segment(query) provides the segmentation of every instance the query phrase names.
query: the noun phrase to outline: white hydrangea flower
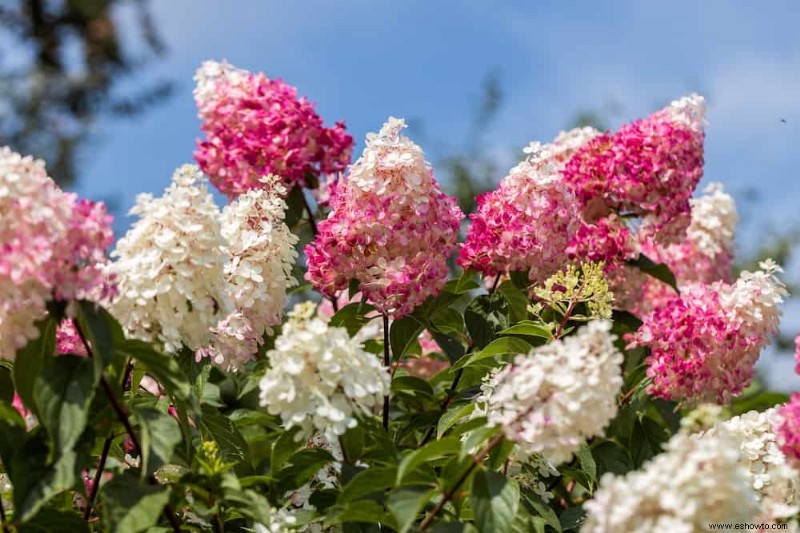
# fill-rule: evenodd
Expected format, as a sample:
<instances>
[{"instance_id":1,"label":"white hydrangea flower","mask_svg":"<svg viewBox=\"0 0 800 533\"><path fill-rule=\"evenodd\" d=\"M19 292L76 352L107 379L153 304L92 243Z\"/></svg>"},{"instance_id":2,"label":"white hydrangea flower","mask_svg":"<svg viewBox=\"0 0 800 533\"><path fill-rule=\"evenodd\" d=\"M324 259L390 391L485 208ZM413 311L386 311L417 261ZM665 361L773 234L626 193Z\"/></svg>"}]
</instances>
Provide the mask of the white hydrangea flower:
<instances>
[{"instance_id":1,"label":"white hydrangea flower","mask_svg":"<svg viewBox=\"0 0 800 533\"><path fill-rule=\"evenodd\" d=\"M760 270L753 272L743 271L735 283L728 288L724 286L720 294L722 304L729 312L733 319L741 321L743 330L749 335L767 337L778 330L781 313L779 306L788 294L785 286L777 276L782 270L771 258L759 263Z\"/></svg>"},{"instance_id":2,"label":"white hydrangea flower","mask_svg":"<svg viewBox=\"0 0 800 533\"><path fill-rule=\"evenodd\" d=\"M800 473L789 465L777 442L777 438L774 429L778 412L773 408L763 412L752 411L720 423L704 434L702 438L712 438L721 431L731 436L738 445L741 454L739 462L744 468L747 477L758 498L762 503L763 515L765 519L784 519L796 515L800 510Z\"/></svg>"},{"instance_id":3,"label":"white hydrangea flower","mask_svg":"<svg viewBox=\"0 0 800 533\"><path fill-rule=\"evenodd\" d=\"M739 219L734 198L726 193L721 183L710 183L704 190L702 196L690 199L692 220L687 231L688 239L695 244L696 248L708 257L714 257L721 253L732 254L734 244L735 232Z\"/></svg>"},{"instance_id":4,"label":"white hydrangea flower","mask_svg":"<svg viewBox=\"0 0 800 533\"><path fill-rule=\"evenodd\" d=\"M236 370L253 357L262 341L264 333L272 333L272 327L280 322L287 299L287 290L298 282L292 275L292 267L297 257L295 246L297 238L284 223L285 202L283 198L285 189L276 177L266 177L262 181L266 187L247 191L225 207L221 215L221 233L225 243L226 262L224 267L228 293L235 310L213 329L214 338L211 346L198 352L199 356L211 357L217 364Z\"/></svg>"},{"instance_id":5,"label":"white hydrangea flower","mask_svg":"<svg viewBox=\"0 0 800 533\"><path fill-rule=\"evenodd\" d=\"M279 415L287 428L300 427L306 437L316 431L329 440L334 440L349 428L356 427L358 416L371 415L382 404L383 396L388 393L390 381L388 373L374 354L365 351L359 338L350 338L345 328L330 327L318 317L307 320L290 319L284 326L282 333L275 341L275 348L267 353L271 367L260 382L260 403L272 414Z\"/></svg>"},{"instance_id":6,"label":"white hydrangea flower","mask_svg":"<svg viewBox=\"0 0 800 533\"><path fill-rule=\"evenodd\" d=\"M208 60L203 62L197 70L193 79L197 83L193 92L195 100L199 103L205 103L217 96L218 92L216 86L219 81L223 80L235 87L247 79L248 73L247 71L235 67L224 60L220 62L212 60Z\"/></svg>"},{"instance_id":7,"label":"white hydrangea flower","mask_svg":"<svg viewBox=\"0 0 800 533\"><path fill-rule=\"evenodd\" d=\"M111 255L117 259L108 266L109 273L117 277L119 294L111 303L110 310L130 335L143 340L160 342L167 352L176 352L183 346L196 350L209 344L211 337L210 329L232 310L226 291L224 242L220 232L219 212L197 166L185 164L175 172L172 183L160 198L140 194L131 213L141 217L120 240Z\"/></svg>"},{"instance_id":8,"label":"white hydrangea flower","mask_svg":"<svg viewBox=\"0 0 800 533\"><path fill-rule=\"evenodd\" d=\"M529 354L517 356L513 363L494 374L484 389L488 421L491 425L500 426L509 439L516 442L523 454L540 454L555 467L570 460L573 454L586 439L600 434L617 413L616 397L622 385L621 366L624 358L613 344L615 337L610 333L611 323L607 321L592 321L574 335L534 349Z\"/></svg>"},{"instance_id":9,"label":"white hydrangea flower","mask_svg":"<svg viewBox=\"0 0 800 533\"><path fill-rule=\"evenodd\" d=\"M684 125L695 131L702 131L705 123L706 103L704 97L696 93L695 93L672 102L663 112L667 114L674 122Z\"/></svg>"},{"instance_id":10,"label":"white hydrangea flower","mask_svg":"<svg viewBox=\"0 0 800 533\"><path fill-rule=\"evenodd\" d=\"M722 432L712 437L703 438L679 432L667 444L664 451L649 462L642 469L622 476L606 473L601 479L593 499L583 504L588 516L581 529L581 533L651 533L655 532L690 533L706 531L709 523L752 523L758 520L759 507L746 474L740 463L739 449L736 442Z\"/></svg>"}]
</instances>

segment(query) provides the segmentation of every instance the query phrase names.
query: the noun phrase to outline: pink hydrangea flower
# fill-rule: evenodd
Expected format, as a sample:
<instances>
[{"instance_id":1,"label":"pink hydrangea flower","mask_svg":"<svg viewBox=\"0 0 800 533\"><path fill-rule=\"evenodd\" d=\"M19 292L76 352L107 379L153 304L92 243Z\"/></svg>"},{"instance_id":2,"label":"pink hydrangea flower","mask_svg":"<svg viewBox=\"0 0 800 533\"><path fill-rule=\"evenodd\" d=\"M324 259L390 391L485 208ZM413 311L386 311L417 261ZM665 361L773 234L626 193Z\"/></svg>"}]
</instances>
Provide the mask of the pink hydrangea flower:
<instances>
[{"instance_id":1,"label":"pink hydrangea flower","mask_svg":"<svg viewBox=\"0 0 800 533\"><path fill-rule=\"evenodd\" d=\"M726 403L749 385L753 378L754 366L763 348L777 329L780 313L778 306L786 295L785 286L774 276L780 269L772 262L766 261L761 264L762 271L743 273L735 283L694 284L689 286L644 317L642 326L633 334L626 336L630 348L643 346L649 348L650 354L647 360L647 374L653 381L648 391L654 396L690 404L705 402Z\"/></svg>"},{"instance_id":2,"label":"pink hydrangea flower","mask_svg":"<svg viewBox=\"0 0 800 533\"><path fill-rule=\"evenodd\" d=\"M778 443L788 462L796 468L800 468L800 393L793 393L787 403L778 408L778 413L776 427L776 431Z\"/></svg>"},{"instance_id":3,"label":"pink hydrangea flower","mask_svg":"<svg viewBox=\"0 0 800 533\"><path fill-rule=\"evenodd\" d=\"M338 292L347 288L350 280L358 280L362 294L380 312L399 318L409 313L429 296L437 294L445 285L448 274L447 259L455 248L460 222L463 216L454 199L443 194L420 148L400 133L405 126L404 121L391 117L378 134L369 134L363 155L352 167L349 174L337 185L328 218L319 224L319 235L305 248L309 267L305 278L327 297L335 298Z\"/></svg>"},{"instance_id":4,"label":"pink hydrangea flower","mask_svg":"<svg viewBox=\"0 0 800 533\"><path fill-rule=\"evenodd\" d=\"M80 200L74 194L62 192L47 175L43 162L29 157L24 157L5 147L0 149L0 359L9 359L38 333L33 322L45 315L47 300L103 299L113 294L113 285L103 273L102 266L106 261L106 250L112 241L111 219L103 204Z\"/></svg>"},{"instance_id":5,"label":"pink hydrangea flower","mask_svg":"<svg viewBox=\"0 0 800 533\"><path fill-rule=\"evenodd\" d=\"M72 354L86 356L87 352L84 344L79 334L74 320L70 319L66 319L59 324L56 330L56 354Z\"/></svg>"},{"instance_id":6,"label":"pink hydrangea flower","mask_svg":"<svg viewBox=\"0 0 800 533\"><path fill-rule=\"evenodd\" d=\"M350 161L353 139L346 131L343 122L338 122L332 127L325 127L313 104L304 98L298 98L296 89L279 79L269 79L263 73L253 74L224 62L207 61L199 68L195 77L197 84L194 94L206 139L198 142L195 158L203 171L220 191L232 198L250 189L261 187L261 177L270 174L279 175L289 190L295 185L312 185L306 181L310 175L314 179L343 171Z\"/></svg>"},{"instance_id":7,"label":"pink hydrangea flower","mask_svg":"<svg viewBox=\"0 0 800 533\"><path fill-rule=\"evenodd\" d=\"M599 135L580 148L566 164L563 174L565 180L575 193L583 208L586 221L591 223L608 212L639 216L642 220L642 230L664 243L677 242L682 238L689 224L689 200L703 173L703 145L704 139L703 120L705 104L703 98L696 94L675 102L649 117L623 126L618 132Z\"/></svg>"},{"instance_id":8,"label":"pink hydrangea flower","mask_svg":"<svg viewBox=\"0 0 800 533\"><path fill-rule=\"evenodd\" d=\"M477 212L470 215L472 223L460 251L458 262L464 269L471 269L492 277L512 271L526 270L531 282L541 282L561 268L567 258L566 249L579 227L578 205L574 196L561 179L560 172L565 162L576 149L599 133L588 127L561 134L553 143L544 146L534 143L526 150L530 157L513 168L496 190L479 196Z\"/></svg>"}]
</instances>

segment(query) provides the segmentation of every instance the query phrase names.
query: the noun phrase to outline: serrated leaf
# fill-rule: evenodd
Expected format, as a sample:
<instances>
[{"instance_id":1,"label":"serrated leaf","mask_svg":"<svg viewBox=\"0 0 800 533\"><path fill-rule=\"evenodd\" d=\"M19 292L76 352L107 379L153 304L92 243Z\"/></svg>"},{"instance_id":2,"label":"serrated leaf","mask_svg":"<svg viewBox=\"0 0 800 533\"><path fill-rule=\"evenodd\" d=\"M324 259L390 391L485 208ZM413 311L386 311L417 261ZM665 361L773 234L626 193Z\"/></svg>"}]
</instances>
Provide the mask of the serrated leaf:
<instances>
[{"instance_id":1,"label":"serrated leaf","mask_svg":"<svg viewBox=\"0 0 800 533\"><path fill-rule=\"evenodd\" d=\"M36 383L34 395L40 422L52 439L54 450L70 450L75 444L87 425L90 405L95 393L95 387L99 377L95 372L95 365L89 358L73 355L62 355L47 361Z\"/></svg>"},{"instance_id":2,"label":"serrated leaf","mask_svg":"<svg viewBox=\"0 0 800 533\"><path fill-rule=\"evenodd\" d=\"M333 315L329 323L330 327L344 327L350 336L354 335L368 322L373 319L366 316L374 311L374 307L365 303L357 302L346 305Z\"/></svg>"},{"instance_id":3,"label":"serrated leaf","mask_svg":"<svg viewBox=\"0 0 800 533\"><path fill-rule=\"evenodd\" d=\"M112 533L137 533L148 530L158 522L159 517L169 500L169 491L167 487L142 483L137 477L131 474L120 474L102 486L99 493L101 517Z\"/></svg>"},{"instance_id":4,"label":"serrated leaf","mask_svg":"<svg viewBox=\"0 0 800 533\"><path fill-rule=\"evenodd\" d=\"M627 265L634 267L647 274L667 284L675 290L675 292L679 292L676 279L674 274L666 264L654 262L644 254L640 254L637 259L627 261Z\"/></svg>"},{"instance_id":5,"label":"serrated leaf","mask_svg":"<svg viewBox=\"0 0 800 533\"><path fill-rule=\"evenodd\" d=\"M470 500L475 519L475 523L481 532L508 533L512 532L512 525L519 506L520 493L518 484L513 480L508 479L500 473L490 470L479 470L473 476L471 496Z\"/></svg>"},{"instance_id":6,"label":"serrated leaf","mask_svg":"<svg viewBox=\"0 0 800 533\"><path fill-rule=\"evenodd\" d=\"M13 373L15 389L25 405L30 407L35 406L33 391L36 380L46 360L54 357L56 343L55 339L56 323L52 318L48 317L36 323L39 333L37 338L29 341L25 347L17 351Z\"/></svg>"},{"instance_id":7,"label":"serrated leaf","mask_svg":"<svg viewBox=\"0 0 800 533\"><path fill-rule=\"evenodd\" d=\"M182 438L180 427L175 419L152 408L136 408L132 410L140 424L140 440L143 455L141 462L143 476L152 474L160 467L171 461L175 448Z\"/></svg>"},{"instance_id":8,"label":"serrated leaf","mask_svg":"<svg viewBox=\"0 0 800 533\"><path fill-rule=\"evenodd\" d=\"M496 339L487 345L482 349L468 356L462 358L453 365L453 370L457 370L470 365L481 360L500 355L513 354L523 354L527 353L531 350L532 346L523 339L517 337L509 336Z\"/></svg>"},{"instance_id":9,"label":"serrated leaf","mask_svg":"<svg viewBox=\"0 0 800 533\"><path fill-rule=\"evenodd\" d=\"M213 439L217 444L222 457L225 462L242 462L245 458L246 451L248 447L246 442L236 426L230 418L221 414L213 407L204 405L202 408L202 416L199 424L204 433L206 438Z\"/></svg>"},{"instance_id":10,"label":"serrated leaf","mask_svg":"<svg viewBox=\"0 0 800 533\"><path fill-rule=\"evenodd\" d=\"M395 486L397 471L397 467L385 467L375 466L362 471L355 475L344 487L340 493L337 500L338 503L345 503L362 498L376 492L382 492Z\"/></svg>"},{"instance_id":11,"label":"serrated leaf","mask_svg":"<svg viewBox=\"0 0 800 533\"><path fill-rule=\"evenodd\" d=\"M401 485L407 475L421 465L433 460L448 456L457 455L461 444L460 440L454 437L445 437L447 438L431 442L403 457L397 469L396 485Z\"/></svg>"},{"instance_id":12,"label":"serrated leaf","mask_svg":"<svg viewBox=\"0 0 800 533\"><path fill-rule=\"evenodd\" d=\"M388 508L394 517L397 523L399 533L405 533L411 529L417 519L418 515L436 492L428 487L401 487L390 492L386 504Z\"/></svg>"},{"instance_id":13,"label":"serrated leaf","mask_svg":"<svg viewBox=\"0 0 800 533\"><path fill-rule=\"evenodd\" d=\"M144 366L147 372L153 376L165 389L169 393L179 400L187 401L191 393L191 387L187 377L174 357L161 353L148 343L137 340L126 340L117 347L118 352L122 355L130 358Z\"/></svg>"}]
</instances>

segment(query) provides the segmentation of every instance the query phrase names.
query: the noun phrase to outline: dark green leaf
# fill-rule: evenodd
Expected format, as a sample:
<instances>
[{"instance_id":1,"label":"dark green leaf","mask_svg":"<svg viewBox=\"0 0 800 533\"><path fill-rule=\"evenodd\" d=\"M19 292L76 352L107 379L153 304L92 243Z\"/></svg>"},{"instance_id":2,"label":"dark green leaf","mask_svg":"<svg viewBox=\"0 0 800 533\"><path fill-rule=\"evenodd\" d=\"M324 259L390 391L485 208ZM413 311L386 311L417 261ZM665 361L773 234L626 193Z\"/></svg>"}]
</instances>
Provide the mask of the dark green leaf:
<instances>
[{"instance_id":1,"label":"dark green leaf","mask_svg":"<svg viewBox=\"0 0 800 533\"><path fill-rule=\"evenodd\" d=\"M270 470L274 473L281 469L295 452L304 445L303 439L294 439L297 432L296 428L283 432L275 441L272 446L270 465Z\"/></svg>"},{"instance_id":2,"label":"dark green leaf","mask_svg":"<svg viewBox=\"0 0 800 533\"><path fill-rule=\"evenodd\" d=\"M331 317L329 324L332 327L344 327L350 336L354 335L371 319L366 316L374 311L374 307L366 303L356 302L347 305L343 307Z\"/></svg>"},{"instance_id":3,"label":"dark green leaf","mask_svg":"<svg viewBox=\"0 0 800 533\"><path fill-rule=\"evenodd\" d=\"M443 434L455 424L459 422L463 418L471 413L475 407L475 403L467 403L469 404L458 405L447 410L441 417L437 425L437 439L440 439Z\"/></svg>"},{"instance_id":4,"label":"dark green leaf","mask_svg":"<svg viewBox=\"0 0 800 533\"><path fill-rule=\"evenodd\" d=\"M396 377L392 380L391 387L392 392L408 392L415 395L419 395L428 398L433 398L434 394L433 388L431 386L428 382L418 377L408 375L410 376L400 376Z\"/></svg>"},{"instance_id":5,"label":"dark green leaf","mask_svg":"<svg viewBox=\"0 0 800 533\"><path fill-rule=\"evenodd\" d=\"M475 523L481 532L508 533L512 531L512 526L519 504L520 493L518 484L514 480L510 480L499 473L491 470L479 470L474 475L472 485L471 504L475 517Z\"/></svg>"},{"instance_id":6,"label":"dark green leaf","mask_svg":"<svg viewBox=\"0 0 800 533\"><path fill-rule=\"evenodd\" d=\"M294 186L290 191L286 198L286 208L284 221L289 228L294 228L305 215L305 206L302 187L298 186Z\"/></svg>"},{"instance_id":7,"label":"dark green leaf","mask_svg":"<svg viewBox=\"0 0 800 533\"><path fill-rule=\"evenodd\" d=\"M519 335L539 337L551 340L553 335L551 329L547 325L528 320L524 320L506 329L501 331L500 334L505 335Z\"/></svg>"},{"instance_id":8,"label":"dark green leaf","mask_svg":"<svg viewBox=\"0 0 800 533\"><path fill-rule=\"evenodd\" d=\"M474 271L466 270L460 278L448 281L444 290L449 293L454 294L462 294L480 288L481 286L477 279L477 275Z\"/></svg>"},{"instance_id":9,"label":"dark green leaf","mask_svg":"<svg viewBox=\"0 0 800 533\"><path fill-rule=\"evenodd\" d=\"M576 451L576 455L580 463L582 471L586 473L592 486L593 487L597 479L597 467L591 451L585 443L582 443L578 450Z\"/></svg>"},{"instance_id":10,"label":"dark green leaf","mask_svg":"<svg viewBox=\"0 0 800 533\"><path fill-rule=\"evenodd\" d=\"M97 381L100 377L95 374L95 367L91 359L75 355L62 355L48 360L36 382L34 393L35 400L40 417L39 421L51 437L54 450L67 450L72 448L84 430L87 424L90 405L94 395Z\"/></svg>"},{"instance_id":11,"label":"dark green leaf","mask_svg":"<svg viewBox=\"0 0 800 533\"><path fill-rule=\"evenodd\" d=\"M169 356L158 351L151 345L145 342L137 340L124 340L117 349L123 355L130 358L144 366L145 370L155 378L165 389L168 393L173 395L176 399L184 401L188 400L190 396L190 385L186 375L174 357Z\"/></svg>"},{"instance_id":12,"label":"dark green leaf","mask_svg":"<svg viewBox=\"0 0 800 533\"><path fill-rule=\"evenodd\" d=\"M412 316L408 316L401 319L393 321L390 328L390 341L392 361L400 361L409 348L417 339L422 331L422 325L417 319Z\"/></svg>"},{"instance_id":13,"label":"dark green leaf","mask_svg":"<svg viewBox=\"0 0 800 533\"><path fill-rule=\"evenodd\" d=\"M101 487L100 494L100 505L102 518L112 533L135 533L146 531L157 523L160 516L169 499L169 490L163 486L142 484L135 475L127 474L119 474Z\"/></svg>"},{"instance_id":14,"label":"dark green leaf","mask_svg":"<svg viewBox=\"0 0 800 533\"><path fill-rule=\"evenodd\" d=\"M55 338L56 323L52 318L48 317L36 323L39 332L38 339L32 340L22 349L17 352L13 373L14 377L15 389L25 405L30 407L35 405L33 394L35 382L46 360L54 356L56 343Z\"/></svg>"},{"instance_id":15,"label":"dark green leaf","mask_svg":"<svg viewBox=\"0 0 800 533\"><path fill-rule=\"evenodd\" d=\"M453 366L453 370L457 370L482 360L499 355L512 354L527 354L532 348L530 344L524 340L517 337L509 336L499 338L491 342L481 350L459 360Z\"/></svg>"},{"instance_id":16,"label":"dark green leaf","mask_svg":"<svg viewBox=\"0 0 800 533\"><path fill-rule=\"evenodd\" d=\"M141 466L143 475L148 475L153 473L162 466L170 462L176 446L181 440L182 436L180 427L175 419L155 409L149 408L136 408L134 412L140 425L140 440L143 454Z\"/></svg>"},{"instance_id":17,"label":"dark green leaf","mask_svg":"<svg viewBox=\"0 0 800 533\"><path fill-rule=\"evenodd\" d=\"M498 332L509 327L509 306L507 300L501 295L496 293L491 295L482 295L471 301L464 313L465 323L473 344L478 348L482 348L490 343Z\"/></svg>"},{"instance_id":18,"label":"dark green leaf","mask_svg":"<svg viewBox=\"0 0 800 533\"><path fill-rule=\"evenodd\" d=\"M203 431L206 439L210 438L216 442L225 462L241 462L245 459L245 455L247 448L247 444L236 426L230 418L221 414L213 407L204 405L202 408L202 416L200 420L200 427Z\"/></svg>"},{"instance_id":19,"label":"dark green leaf","mask_svg":"<svg viewBox=\"0 0 800 533\"><path fill-rule=\"evenodd\" d=\"M679 292L675 276L666 264L660 263L655 263L649 258L643 254L642 254L636 259L627 261L627 264L638 269L647 274L667 284L677 292Z\"/></svg>"},{"instance_id":20,"label":"dark green leaf","mask_svg":"<svg viewBox=\"0 0 800 533\"><path fill-rule=\"evenodd\" d=\"M19 522L23 522L34 516L51 498L64 491L73 488L78 479L77 464L77 453L73 450L65 450L51 463L47 463L51 453L43 438L38 435L34 435L15 452L11 464L7 466L14 489L14 499L15 519Z\"/></svg>"},{"instance_id":21,"label":"dark green leaf","mask_svg":"<svg viewBox=\"0 0 800 533\"><path fill-rule=\"evenodd\" d=\"M376 492L382 492L395 486L397 471L396 467L379 467L375 466L367 469L360 472L353 477L342 490L337 501L343 503L360 499Z\"/></svg>"},{"instance_id":22,"label":"dark green leaf","mask_svg":"<svg viewBox=\"0 0 800 533\"><path fill-rule=\"evenodd\" d=\"M637 420L634 425L629 444L629 448L634 468L640 468L644 462L661 452L662 446L670 437L669 433L661 426L648 417L641 420Z\"/></svg>"},{"instance_id":23,"label":"dark green leaf","mask_svg":"<svg viewBox=\"0 0 800 533\"><path fill-rule=\"evenodd\" d=\"M613 441L605 441L592 448L592 453L597 465L597 477L599 478L607 472L621 475L626 473L633 469L630 458L627 451L620 445Z\"/></svg>"},{"instance_id":24,"label":"dark green leaf","mask_svg":"<svg viewBox=\"0 0 800 533\"><path fill-rule=\"evenodd\" d=\"M397 470L397 475L396 484L400 486L406 476L419 466L435 459L458 454L461 444L460 440L454 437L447 437L440 440L430 442L421 448L415 450L403 457Z\"/></svg>"},{"instance_id":25,"label":"dark green leaf","mask_svg":"<svg viewBox=\"0 0 800 533\"><path fill-rule=\"evenodd\" d=\"M16 530L19 533L81 533L90 531L88 523L83 520L80 515L74 512L69 512L49 507L45 507L38 512L32 519L25 523L18 526Z\"/></svg>"},{"instance_id":26,"label":"dark green leaf","mask_svg":"<svg viewBox=\"0 0 800 533\"><path fill-rule=\"evenodd\" d=\"M559 520L563 529L577 531L579 527L585 520L586 514L582 507L577 506L575 507L571 507L567 509L560 515Z\"/></svg>"},{"instance_id":27,"label":"dark green leaf","mask_svg":"<svg viewBox=\"0 0 800 533\"><path fill-rule=\"evenodd\" d=\"M93 357L98 373L102 374L103 369L114 360L114 329L120 327L115 319L104 309L92 302L81 300L79 304L76 319L77 324L90 343ZM122 336L121 331L116 336Z\"/></svg>"},{"instance_id":28,"label":"dark green leaf","mask_svg":"<svg viewBox=\"0 0 800 533\"><path fill-rule=\"evenodd\" d=\"M508 318L511 323L518 322L526 319L528 315L527 308L529 301L526 292L517 287L510 279L502 283L497 287L496 292L505 298L509 305L509 311Z\"/></svg>"},{"instance_id":29,"label":"dark green leaf","mask_svg":"<svg viewBox=\"0 0 800 533\"><path fill-rule=\"evenodd\" d=\"M426 487L401 487L390 492L387 502L387 506L397 522L399 533L405 533L411 529L417 519L418 515L429 501L436 491Z\"/></svg>"}]
</instances>

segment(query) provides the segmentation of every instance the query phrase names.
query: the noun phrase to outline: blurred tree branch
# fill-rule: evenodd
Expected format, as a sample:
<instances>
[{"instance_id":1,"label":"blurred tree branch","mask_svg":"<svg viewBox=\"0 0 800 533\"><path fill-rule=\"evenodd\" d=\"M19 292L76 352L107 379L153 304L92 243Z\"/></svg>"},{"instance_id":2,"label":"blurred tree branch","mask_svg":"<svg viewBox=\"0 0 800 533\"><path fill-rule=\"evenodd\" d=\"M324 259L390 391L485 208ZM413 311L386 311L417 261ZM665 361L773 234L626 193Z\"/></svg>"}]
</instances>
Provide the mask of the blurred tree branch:
<instances>
[{"instance_id":1,"label":"blurred tree branch","mask_svg":"<svg viewBox=\"0 0 800 533\"><path fill-rule=\"evenodd\" d=\"M164 100L171 93L171 83L163 80L150 82L146 87L121 94L120 87L125 80L138 73L165 50L146 0L0 0L0 40L3 44L0 60L0 143L8 145L25 154L32 154L47 161L51 175L62 185L69 185L75 182L77 161L81 146L90 138L95 120L100 115L135 115ZM118 24L120 9L127 9L125 23Z\"/></svg>"}]
</instances>

